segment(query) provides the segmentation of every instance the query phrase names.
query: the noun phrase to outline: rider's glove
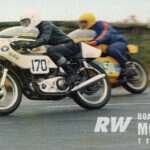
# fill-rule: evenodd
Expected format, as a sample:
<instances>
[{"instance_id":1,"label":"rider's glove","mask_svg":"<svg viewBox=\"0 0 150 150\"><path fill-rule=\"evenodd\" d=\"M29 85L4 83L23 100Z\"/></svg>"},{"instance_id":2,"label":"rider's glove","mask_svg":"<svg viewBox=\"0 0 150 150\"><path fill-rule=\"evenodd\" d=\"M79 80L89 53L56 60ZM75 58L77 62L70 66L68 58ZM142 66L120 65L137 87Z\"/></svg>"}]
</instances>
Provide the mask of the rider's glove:
<instances>
[{"instance_id":1,"label":"rider's glove","mask_svg":"<svg viewBox=\"0 0 150 150\"><path fill-rule=\"evenodd\" d=\"M32 47L32 43L28 42L26 44L25 42L22 48L25 50L34 48Z\"/></svg>"},{"instance_id":2,"label":"rider's glove","mask_svg":"<svg viewBox=\"0 0 150 150\"><path fill-rule=\"evenodd\" d=\"M91 42L87 42L85 43L91 46L96 46L97 45L97 41L93 41Z\"/></svg>"},{"instance_id":3,"label":"rider's glove","mask_svg":"<svg viewBox=\"0 0 150 150\"><path fill-rule=\"evenodd\" d=\"M14 41L10 43L10 45L14 50L18 50L22 49L23 45L22 41Z\"/></svg>"}]
</instances>

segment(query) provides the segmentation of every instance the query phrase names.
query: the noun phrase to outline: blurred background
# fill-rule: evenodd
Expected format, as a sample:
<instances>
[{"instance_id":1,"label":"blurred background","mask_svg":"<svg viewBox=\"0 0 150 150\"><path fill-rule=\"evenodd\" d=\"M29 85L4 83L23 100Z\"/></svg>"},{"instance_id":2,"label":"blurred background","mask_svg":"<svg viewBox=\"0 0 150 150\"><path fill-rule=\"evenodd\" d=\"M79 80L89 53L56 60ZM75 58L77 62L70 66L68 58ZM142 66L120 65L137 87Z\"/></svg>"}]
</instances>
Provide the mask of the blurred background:
<instances>
[{"instance_id":1,"label":"blurred background","mask_svg":"<svg viewBox=\"0 0 150 150\"><path fill-rule=\"evenodd\" d=\"M121 33L126 36L130 44L137 44L139 47L139 53L134 56L142 62L145 66L150 74L150 1L146 0L90 0L50 0L10 0L6 0L1 2L0 9L0 30L13 26L19 25L19 20L21 12L25 9L29 8L33 8L37 10L41 13L43 20L47 20L51 21L62 29L66 34L78 28L77 20L82 13L86 12L90 12L94 14L98 20L103 20L108 22Z\"/></svg>"}]
</instances>

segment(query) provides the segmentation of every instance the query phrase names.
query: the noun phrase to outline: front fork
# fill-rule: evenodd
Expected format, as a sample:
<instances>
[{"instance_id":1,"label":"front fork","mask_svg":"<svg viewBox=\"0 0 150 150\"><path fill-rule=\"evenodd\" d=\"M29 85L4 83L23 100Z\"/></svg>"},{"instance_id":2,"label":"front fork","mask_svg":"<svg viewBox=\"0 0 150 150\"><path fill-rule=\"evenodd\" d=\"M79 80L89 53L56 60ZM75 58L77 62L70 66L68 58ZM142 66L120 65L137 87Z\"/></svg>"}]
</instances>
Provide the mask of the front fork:
<instances>
[{"instance_id":1,"label":"front fork","mask_svg":"<svg viewBox=\"0 0 150 150\"><path fill-rule=\"evenodd\" d=\"M3 68L2 76L0 84L0 88L1 90L4 86L7 75L8 69L7 68Z\"/></svg>"},{"instance_id":2,"label":"front fork","mask_svg":"<svg viewBox=\"0 0 150 150\"><path fill-rule=\"evenodd\" d=\"M4 85L6 80L8 69L6 68L2 68L2 76L0 84L0 98L3 97L4 93L5 93L5 89Z\"/></svg>"}]
</instances>

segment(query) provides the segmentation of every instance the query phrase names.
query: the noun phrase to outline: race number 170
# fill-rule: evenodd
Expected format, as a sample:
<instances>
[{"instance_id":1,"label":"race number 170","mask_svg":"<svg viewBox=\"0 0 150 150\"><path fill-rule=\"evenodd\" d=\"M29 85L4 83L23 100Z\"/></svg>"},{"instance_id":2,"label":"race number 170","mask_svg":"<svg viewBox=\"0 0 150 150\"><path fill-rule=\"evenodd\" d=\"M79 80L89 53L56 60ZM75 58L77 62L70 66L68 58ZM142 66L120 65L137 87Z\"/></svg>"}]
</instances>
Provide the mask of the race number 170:
<instances>
[{"instance_id":1,"label":"race number 170","mask_svg":"<svg viewBox=\"0 0 150 150\"><path fill-rule=\"evenodd\" d=\"M32 72L37 74L40 73L47 73L48 71L47 63L45 59L35 59L33 60L32 61Z\"/></svg>"}]
</instances>

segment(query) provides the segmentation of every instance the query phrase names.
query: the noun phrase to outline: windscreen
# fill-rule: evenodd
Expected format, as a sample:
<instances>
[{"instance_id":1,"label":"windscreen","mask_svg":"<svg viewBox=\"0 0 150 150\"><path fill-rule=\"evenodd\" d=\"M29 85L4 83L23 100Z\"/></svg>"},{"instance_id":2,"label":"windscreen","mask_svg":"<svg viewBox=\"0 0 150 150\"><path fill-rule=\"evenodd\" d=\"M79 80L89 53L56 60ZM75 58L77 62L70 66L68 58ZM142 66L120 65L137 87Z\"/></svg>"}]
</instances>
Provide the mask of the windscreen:
<instances>
[{"instance_id":1,"label":"windscreen","mask_svg":"<svg viewBox=\"0 0 150 150\"><path fill-rule=\"evenodd\" d=\"M16 26L18 27L12 27L5 29L0 32L0 38L28 38L35 39L37 38L39 34L39 30L36 28L26 27L20 26Z\"/></svg>"},{"instance_id":2,"label":"windscreen","mask_svg":"<svg viewBox=\"0 0 150 150\"><path fill-rule=\"evenodd\" d=\"M74 40L76 39L83 38L95 38L96 36L96 32L92 30L86 30L78 29L68 34L69 37Z\"/></svg>"}]
</instances>

